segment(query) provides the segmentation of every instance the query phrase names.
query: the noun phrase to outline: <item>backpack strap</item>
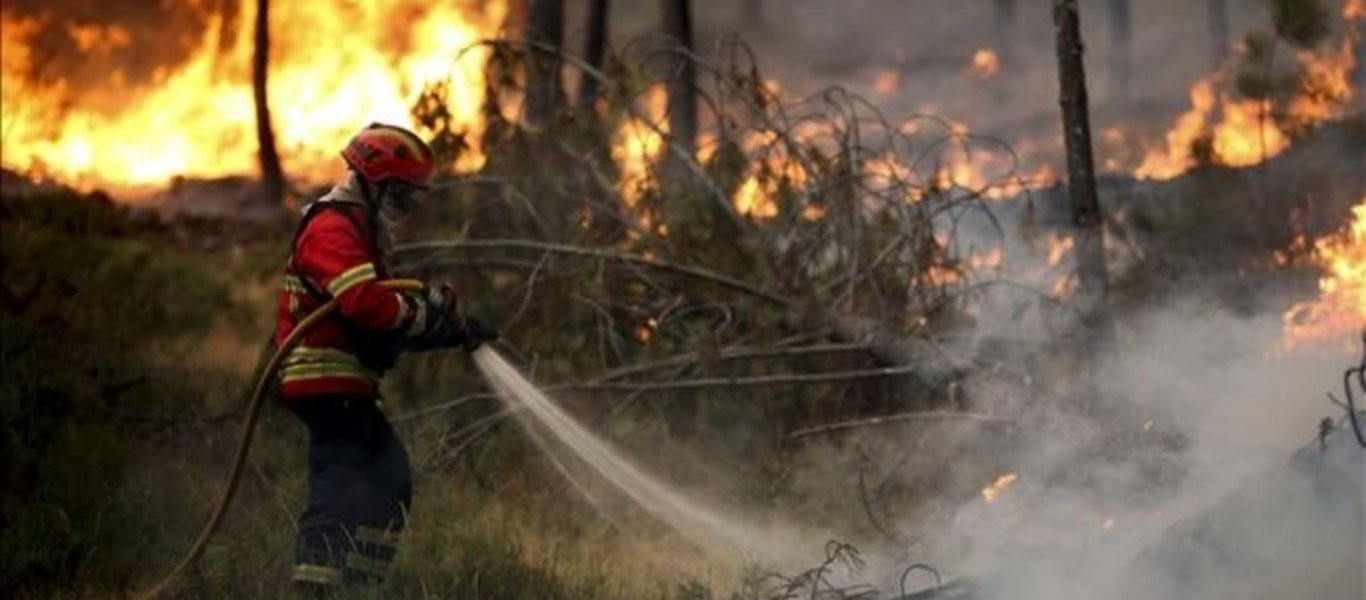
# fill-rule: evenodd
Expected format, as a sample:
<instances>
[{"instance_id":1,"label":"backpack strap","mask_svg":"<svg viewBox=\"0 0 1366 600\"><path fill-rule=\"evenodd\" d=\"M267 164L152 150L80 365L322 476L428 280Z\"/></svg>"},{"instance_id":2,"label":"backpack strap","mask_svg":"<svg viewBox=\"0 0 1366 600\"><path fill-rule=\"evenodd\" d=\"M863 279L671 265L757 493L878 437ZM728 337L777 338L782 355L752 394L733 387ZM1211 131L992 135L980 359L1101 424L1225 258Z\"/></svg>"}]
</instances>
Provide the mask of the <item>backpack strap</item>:
<instances>
[{"instance_id":1,"label":"backpack strap","mask_svg":"<svg viewBox=\"0 0 1366 600\"><path fill-rule=\"evenodd\" d=\"M371 255L377 255L377 232L374 225L375 220L373 213L368 207L361 206L365 219L364 223L345 205L350 203L332 202L314 202L307 207L290 243L290 254L287 260L287 265L309 295L319 302L326 302L333 297L298 269L295 257L299 240L312 219L326 210L334 210L347 219L360 235L364 236L368 230L370 234Z\"/></svg>"}]
</instances>

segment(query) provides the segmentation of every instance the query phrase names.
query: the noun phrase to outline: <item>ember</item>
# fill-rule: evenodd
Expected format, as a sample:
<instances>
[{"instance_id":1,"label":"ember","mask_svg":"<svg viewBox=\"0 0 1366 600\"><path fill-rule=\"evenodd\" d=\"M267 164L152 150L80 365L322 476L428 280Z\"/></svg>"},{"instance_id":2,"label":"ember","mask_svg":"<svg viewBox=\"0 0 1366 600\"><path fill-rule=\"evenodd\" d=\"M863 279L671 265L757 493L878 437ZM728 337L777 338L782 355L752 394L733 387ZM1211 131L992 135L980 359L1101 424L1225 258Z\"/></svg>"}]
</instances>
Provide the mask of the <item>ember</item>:
<instances>
[{"instance_id":1,"label":"ember","mask_svg":"<svg viewBox=\"0 0 1366 600\"><path fill-rule=\"evenodd\" d=\"M982 497L988 502L992 502L999 498L1017 479L1017 475L1013 473L1008 473L1000 476L991 484L981 490Z\"/></svg>"}]
</instances>

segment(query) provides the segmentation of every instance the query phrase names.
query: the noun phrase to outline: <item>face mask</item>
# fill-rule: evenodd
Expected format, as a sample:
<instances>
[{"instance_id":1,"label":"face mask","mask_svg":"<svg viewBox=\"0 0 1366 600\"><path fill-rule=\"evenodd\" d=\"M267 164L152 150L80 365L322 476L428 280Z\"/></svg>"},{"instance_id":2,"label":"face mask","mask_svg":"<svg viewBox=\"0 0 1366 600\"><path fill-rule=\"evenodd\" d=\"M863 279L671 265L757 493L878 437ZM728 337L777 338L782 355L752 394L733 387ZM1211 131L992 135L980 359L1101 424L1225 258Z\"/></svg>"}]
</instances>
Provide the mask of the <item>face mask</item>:
<instances>
[{"instance_id":1,"label":"face mask","mask_svg":"<svg viewBox=\"0 0 1366 600\"><path fill-rule=\"evenodd\" d=\"M416 209L420 204L424 193L423 189L398 181L392 181L387 184L383 205L387 213L390 209L398 216L406 215Z\"/></svg>"}]
</instances>

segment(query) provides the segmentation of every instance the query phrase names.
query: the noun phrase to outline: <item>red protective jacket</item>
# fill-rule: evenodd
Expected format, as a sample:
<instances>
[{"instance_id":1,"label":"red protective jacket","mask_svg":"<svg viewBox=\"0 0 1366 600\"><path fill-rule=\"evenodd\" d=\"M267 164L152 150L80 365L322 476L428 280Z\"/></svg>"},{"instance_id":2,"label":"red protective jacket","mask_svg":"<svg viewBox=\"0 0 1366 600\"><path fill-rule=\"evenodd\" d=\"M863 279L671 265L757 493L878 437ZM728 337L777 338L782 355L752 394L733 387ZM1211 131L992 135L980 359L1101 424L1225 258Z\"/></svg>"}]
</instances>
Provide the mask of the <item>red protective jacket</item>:
<instances>
[{"instance_id":1,"label":"red protective jacket","mask_svg":"<svg viewBox=\"0 0 1366 600\"><path fill-rule=\"evenodd\" d=\"M278 302L275 341L278 346L299 321L330 298L338 299L338 310L314 326L285 358L280 373L284 399L324 394L376 394L380 373L372 360L363 360L368 333L391 333L396 337L421 329L425 307L377 283L389 277L376 249L376 230L363 205L354 202L322 201L311 206L295 239Z\"/></svg>"}]
</instances>

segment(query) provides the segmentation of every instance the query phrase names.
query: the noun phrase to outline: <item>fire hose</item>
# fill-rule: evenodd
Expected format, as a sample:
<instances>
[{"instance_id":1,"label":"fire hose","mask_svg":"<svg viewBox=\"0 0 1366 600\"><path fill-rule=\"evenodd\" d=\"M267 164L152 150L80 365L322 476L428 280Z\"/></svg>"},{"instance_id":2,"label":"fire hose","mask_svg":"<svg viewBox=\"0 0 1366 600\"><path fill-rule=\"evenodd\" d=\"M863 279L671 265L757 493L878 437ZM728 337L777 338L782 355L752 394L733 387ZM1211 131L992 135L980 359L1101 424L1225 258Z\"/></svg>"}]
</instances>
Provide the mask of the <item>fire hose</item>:
<instances>
[{"instance_id":1,"label":"fire hose","mask_svg":"<svg viewBox=\"0 0 1366 600\"><path fill-rule=\"evenodd\" d=\"M301 320L296 325L279 345L261 371L250 400L241 430L233 464L223 491L210 517L194 543L169 573L156 584L136 596L141 600L151 600L161 597L180 574L201 556L211 538L221 526L236 490L239 485L261 410L276 373L287 355L300 341L306 332L338 308L336 298L328 301ZM425 287L421 281L406 279L392 279L381 282L385 287L400 291L420 291Z\"/></svg>"}]
</instances>

